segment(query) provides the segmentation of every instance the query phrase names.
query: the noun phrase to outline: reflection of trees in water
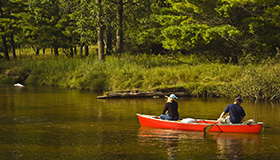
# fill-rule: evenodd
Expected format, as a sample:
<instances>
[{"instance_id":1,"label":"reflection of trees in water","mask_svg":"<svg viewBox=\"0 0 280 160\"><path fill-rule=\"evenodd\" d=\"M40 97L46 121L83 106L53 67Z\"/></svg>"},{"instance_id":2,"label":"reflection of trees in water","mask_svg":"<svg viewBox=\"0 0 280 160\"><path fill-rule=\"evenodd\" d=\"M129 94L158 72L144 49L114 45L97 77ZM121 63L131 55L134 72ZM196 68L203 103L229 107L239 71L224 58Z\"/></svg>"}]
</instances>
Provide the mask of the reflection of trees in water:
<instances>
[{"instance_id":1,"label":"reflection of trees in water","mask_svg":"<svg viewBox=\"0 0 280 160\"><path fill-rule=\"evenodd\" d=\"M223 159L227 158L230 159L241 159L243 154L243 147L240 147L240 145L235 145L240 143L240 140L226 139L217 139L217 146L220 153L220 158Z\"/></svg>"},{"instance_id":2,"label":"reflection of trees in water","mask_svg":"<svg viewBox=\"0 0 280 160\"><path fill-rule=\"evenodd\" d=\"M139 137L138 141L139 143L144 145L146 144L150 144L156 141L161 142L159 147L163 147L166 148L167 155L168 159L175 159L177 155L178 151L177 147L181 139L203 139L203 133L201 132L189 132L177 130L160 129L145 127L142 126L139 130L138 137Z\"/></svg>"},{"instance_id":3,"label":"reflection of trees in water","mask_svg":"<svg viewBox=\"0 0 280 160\"><path fill-rule=\"evenodd\" d=\"M256 144L260 142L261 138L259 134L248 134L230 133L216 133L211 135L211 136L217 143L217 147L219 155L219 159L245 159L245 157L244 155L250 154L254 154L254 151L255 153L254 147L249 148L254 144ZM246 153L243 152L247 151L246 152Z\"/></svg>"},{"instance_id":4,"label":"reflection of trees in water","mask_svg":"<svg viewBox=\"0 0 280 160\"><path fill-rule=\"evenodd\" d=\"M164 143L164 147L168 148L167 149L167 155L169 159L175 159L177 152L177 147L179 142L179 138L174 138L164 137L160 140Z\"/></svg>"},{"instance_id":5,"label":"reflection of trees in water","mask_svg":"<svg viewBox=\"0 0 280 160\"><path fill-rule=\"evenodd\" d=\"M178 145L179 140L178 135L179 134L171 131L173 130L167 130L148 128L142 127L139 129L139 133L138 135L139 139L138 139L140 144L145 144L149 143L156 141L161 142L159 147L161 148L163 147L167 148L167 156L171 159L175 159L176 155L176 149Z\"/></svg>"},{"instance_id":6,"label":"reflection of trees in water","mask_svg":"<svg viewBox=\"0 0 280 160\"><path fill-rule=\"evenodd\" d=\"M139 144L144 146L148 144L153 145L159 145L160 148L166 149L168 159L176 159L177 155L181 152L186 156L195 158L206 156L210 156L205 158L211 159L210 157L218 159L245 159L245 156L248 155L254 154L255 149L254 147L250 148L250 145L255 144L259 142L261 138L259 134L250 134L228 133L213 133L211 132L205 135L201 132L184 131L176 130L160 129L145 127L142 126L139 130L138 135L138 140ZM210 147L210 149L204 152L203 150ZM201 153L206 155L195 155ZM177 146L180 144L180 147Z\"/></svg>"}]
</instances>

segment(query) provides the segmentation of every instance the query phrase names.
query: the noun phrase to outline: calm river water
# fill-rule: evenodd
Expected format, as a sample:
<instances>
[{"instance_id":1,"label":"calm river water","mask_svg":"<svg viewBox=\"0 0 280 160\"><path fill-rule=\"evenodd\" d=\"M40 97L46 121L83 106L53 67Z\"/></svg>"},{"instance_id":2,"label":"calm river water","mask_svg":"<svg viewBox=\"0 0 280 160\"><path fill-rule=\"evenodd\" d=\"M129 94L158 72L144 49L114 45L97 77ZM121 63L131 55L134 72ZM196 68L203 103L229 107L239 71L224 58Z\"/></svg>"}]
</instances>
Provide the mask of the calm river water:
<instances>
[{"instance_id":1,"label":"calm river water","mask_svg":"<svg viewBox=\"0 0 280 160\"><path fill-rule=\"evenodd\" d=\"M5 85L0 85L0 160L32 160L36 159L45 160L87 160L96 159L101 160L136 159L182 159L186 160L215 159L280 159L280 104L257 103L247 100L242 104L247 114L246 119L252 118L258 121L263 121L265 125L263 134L254 134L210 133L206 136L201 132L196 132L171 130L140 127L135 113L159 115L163 108L165 102L163 98L155 99L150 98L126 99L115 99L101 100L95 99L99 94L88 91L72 90L67 90L59 88L29 86L22 88ZM217 119L227 104L232 103L233 99L224 99L178 98L180 118L192 117L190 118Z\"/></svg>"}]
</instances>

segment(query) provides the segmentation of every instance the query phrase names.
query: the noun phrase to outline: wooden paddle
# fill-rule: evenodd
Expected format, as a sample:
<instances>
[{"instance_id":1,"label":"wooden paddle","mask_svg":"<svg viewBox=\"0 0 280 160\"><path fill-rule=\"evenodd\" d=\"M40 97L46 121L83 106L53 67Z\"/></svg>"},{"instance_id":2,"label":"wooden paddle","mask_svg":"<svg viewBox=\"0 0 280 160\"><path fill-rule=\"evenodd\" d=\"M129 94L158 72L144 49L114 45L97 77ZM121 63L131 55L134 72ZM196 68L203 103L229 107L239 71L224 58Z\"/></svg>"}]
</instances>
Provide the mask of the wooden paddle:
<instances>
[{"instance_id":1,"label":"wooden paddle","mask_svg":"<svg viewBox=\"0 0 280 160\"><path fill-rule=\"evenodd\" d=\"M204 129L204 133L207 133L212 127L218 123L218 121L215 122L215 123L205 127ZM221 118L223 118L229 115L229 113L228 113L224 114L225 115Z\"/></svg>"},{"instance_id":2,"label":"wooden paddle","mask_svg":"<svg viewBox=\"0 0 280 160\"><path fill-rule=\"evenodd\" d=\"M204 128L204 133L207 133L213 126L217 124L218 121L217 121L213 124L209 125Z\"/></svg>"}]
</instances>

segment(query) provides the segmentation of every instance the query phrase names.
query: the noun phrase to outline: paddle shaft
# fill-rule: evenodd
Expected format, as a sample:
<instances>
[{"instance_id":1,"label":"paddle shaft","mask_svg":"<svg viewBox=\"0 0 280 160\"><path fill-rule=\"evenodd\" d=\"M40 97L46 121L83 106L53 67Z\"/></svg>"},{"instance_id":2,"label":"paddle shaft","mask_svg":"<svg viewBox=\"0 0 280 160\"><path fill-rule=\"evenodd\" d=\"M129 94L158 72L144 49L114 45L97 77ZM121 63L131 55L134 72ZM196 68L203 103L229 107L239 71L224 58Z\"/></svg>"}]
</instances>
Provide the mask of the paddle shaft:
<instances>
[{"instance_id":1,"label":"paddle shaft","mask_svg":"<svg viewBox=\"0 0 280 160\"><path fill-rule=\"evenodd\" d=\"M207 133L212 127L218 123L218 119L215 123L205 127L204 130L205 133ZM228 113L227 113L223 115L222 118L223 118L229 115Z\"/></svg>"}]
</instances>

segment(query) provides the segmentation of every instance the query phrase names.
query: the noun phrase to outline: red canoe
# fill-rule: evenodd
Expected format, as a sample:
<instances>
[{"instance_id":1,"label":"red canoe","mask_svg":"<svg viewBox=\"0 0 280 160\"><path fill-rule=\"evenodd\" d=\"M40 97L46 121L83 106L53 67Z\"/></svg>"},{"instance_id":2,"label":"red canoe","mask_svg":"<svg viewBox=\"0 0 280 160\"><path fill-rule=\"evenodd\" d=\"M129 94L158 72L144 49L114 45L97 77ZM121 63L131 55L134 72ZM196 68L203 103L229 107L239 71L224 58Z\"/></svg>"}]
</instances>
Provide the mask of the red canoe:
<instances>
[{"instance_id":1,"label":"red canoe","mask_svg":"<svg viewBox=\"0 0 280 160\"><path fill-rule=\"evenodd\" d=\"M156 128L173 129L181 130L198 131L204 131L204 128L214 123L213 127L208 131L211 132L225 132L246 133L260 133L261 127L262 129L263 122L259 122L256 124L240 124L214 124L217 121L213 120L207 120L197 119L196 122L189 123L178 121L172 121L159 119L158 116L137 114L139 122L142 126L152 127Z\"/></svg>"}]
</instances>

